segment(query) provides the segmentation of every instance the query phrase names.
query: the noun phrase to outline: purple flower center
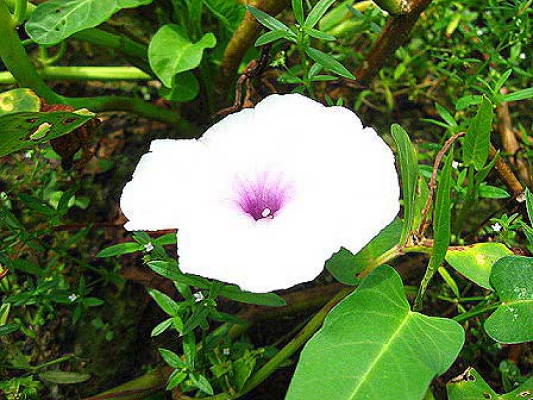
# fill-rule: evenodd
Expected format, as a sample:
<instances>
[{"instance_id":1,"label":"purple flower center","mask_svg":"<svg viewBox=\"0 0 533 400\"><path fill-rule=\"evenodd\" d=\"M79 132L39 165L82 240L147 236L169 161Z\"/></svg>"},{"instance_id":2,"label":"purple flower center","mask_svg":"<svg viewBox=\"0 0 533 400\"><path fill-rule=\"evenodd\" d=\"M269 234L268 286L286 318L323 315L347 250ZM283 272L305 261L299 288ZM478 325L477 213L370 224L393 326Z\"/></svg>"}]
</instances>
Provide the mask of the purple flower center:
<instances>
[{"instance_id":1,"label":"purple flower center","mask_svg":"<svg viewBox=\"0 0 533 400\"><path fill-rule=\"evenodd\" d=\"M290 198L291 185L282 184L281 179L270 179L267 174L253 181L239 179L236 186L237 196L236 201L239 208L245 213L249 215L256 221L263 219L272 219L283 207Z\"/></svg>"}]
</instances>

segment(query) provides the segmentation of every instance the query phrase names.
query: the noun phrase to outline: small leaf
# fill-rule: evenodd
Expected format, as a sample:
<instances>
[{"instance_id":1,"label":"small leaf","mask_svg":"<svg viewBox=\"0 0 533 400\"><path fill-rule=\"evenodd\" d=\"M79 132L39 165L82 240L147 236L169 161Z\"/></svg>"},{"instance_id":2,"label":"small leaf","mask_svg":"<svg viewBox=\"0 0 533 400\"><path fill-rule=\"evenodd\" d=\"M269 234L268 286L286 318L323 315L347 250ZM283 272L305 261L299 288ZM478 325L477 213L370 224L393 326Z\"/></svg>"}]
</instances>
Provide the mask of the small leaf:
<instances>
[{"instance_id":1,"label":"small leaf","mask_svg":"<svg viewBox=\"0 0 533 400\"><path fill-rule=\"evenodd\" d=\"M155 289L147 288L150 295L156 302L164 312L170 316L174 316L179 314L180 308L178 304L167 295Z\"/></svg>"},{"instance_id":2,"label":"small leaf","mask_svg":"<svg viewBox=\"0 0 533 400\"><path fill-rule=\"evenodd\" d=\"M184 274L180 272L177 263L173 262L161 261L153 261L146 263L154 272L176 282L187 284L187 285L203 289L209 289L211 286L211 282L204 278L197 276L189 274Z\"/></svg>"},{"instance_id":3,"label":"small leaf","mask_svg":"<svg viewBox=\"0 0 533 400\"><path fill-rule=\"evenodd\" d=\"M180 26L172 24L167 24L160 28L151 40L148 51L148 56L151 68L165 86L171 88L174 82L174 78L177 74L194 69L199 66L202 59L204 50L214 48L216 44L216 37L211 33L205 34L199 41L194 43L188 39L187 35Z\"/></svg>"},{"instance_id":4,"label":"small leaf","mask_svg":"<svg viewBox=\"0 0 533 400\"><path fill-rule=\"evenodd\" d=\"M529 189L527 187L525 191L526 197L526 205L528 217L530 224L533 224L533 195Z\"/></svg>"},{"instance_id":5,"label":"small leaf","mask_svg":"<svg viewBox=\"0 0 533 400\"><path fill-rule=\"evenodd\" d=\"M221 289L220 295L229 299L232 300L244 303L274 307L282 307L286 305L286 303L284 299L274 293L253 293L242 291L238 286L230 285L226 285Z\"/></svg>"},{"instance_id":6,"label":"small leaf","mask_svg":"<svg viewBox=\"0 0 533 400\"><path fill-rule=\"evenodd\" d=\"M192 100L198 96L200 89L199 82L193 73L189 71L185 71L174 76L171 88L161 87L160 94L165 99L176 102L187 102Z\"/></svg>"},{"instance_id":7,"label":"small leaf","mask_svg":"<svg viewBox=\"0 0 533 400\"><path fill-rule=\"evenodd\" d=\"M32 13L25 26L28 34L36 43L43 45L50 45L57 44L75 33L101 24L110 19L113 14L124 8L132 8L148 4L153 0L49 0L38 5Z\"/></svg>"},{"instance_id":8,"label":"small leaf","mask_svg":"<svg viewBox=\"0 0 533 400\"><path fill-rule=\"evenodd\" d=\"M478 194L481 198L496 199L506 199L511 197L511 196L505 189L489 185L483 184L479 186L477 190Z\"/></svg>"},{"instance_id":9,"label":"small leaf","mask_svg":"<svg viewBox=\"0 0 533 400\"><path fill-rule=\"evenodd\" d=\"M181 382L185 380L188 374L187 373L180 370L176 370L169 376L168 383L166 389L166 390L170 390L174 388L180 384Z\"/></svg>"},{"instance_id":10,"label":"small leaf","mask_svg":"<svg viewBox=\"0 0 533 400\"><path fill-rule=\"evenodd\" d=\"M479 95L468 95L459 99L456 104L456 110L459 111L467 108L473 105L477 105L481 104L483 100L483 96Z\"/></svg>"},{"instance_id":11,"label":"small leaf","mask_svg":"<svg viewBox=\"0 0 533 400\"><path fill-rule=\"evenodd\" d=\"M313 28L317 24L327 11L331 5L336 1L334 0L320 0L313 8L306 18L304 25L308 28Z\"/></svg>"},{"instance_id":12,"label":"small leaf","mask_svg":"<svg viewBox=\"0 0 533 400\"><path fill-rule=\"evenodd\" d=\"M277 30L275 31L271 31L267 32L259 37L256 41L254 45L257 47L273 42L279 39L284 38L294 41L294 40L295 39L286 32L281 30Z\"/></svg>"},{"instance_id":13,"label":"small leaf","mask_svg":"<svg viewBox=\"0 0 533 400\"><path fill-rule=\"evenodd\" d=\"M141 251L143 247L135 242L128 242L124 243L113 245L104 249L95 256L99 258L103 258L110 257L120 255L132 253Z\"/></svg>"},{"instance_id":14,"label":"small leaf","mask_svg":"<svg viewBox=\"0 0 533 400\"><path fill-rule=\"evenodd\" d=\"M169 233L161 236L153 240L153 243L162 246L169 245L173 245L177 243L177 237L175 233Z\"/></svg>"},{"instance_id":15,"label":"small leaf","mask_svg":"<svg viewBox=\"0 0 533 400\"><path fill-rule=\"evenodd\" d=\"M430 264L433 259L433 265L438 266L443 262L451 239L451 190L453 151L447 157L446 161L439 180L436 195L433 221L434 241Z\"/></svg>"},{"instance_id":16,"label":"small leaf","mask_svg":"<svg viewBox=\"0 0 533 400\"><path fill-rule=\"evenodd\" d=\"M509 344L533 341L533 258L519 256L508 256L499 259L493 266L490 278L490 283L497 293L502 303L486 321L484 327L489 336L497 342Z\"/></svg>"},{"instance_id":17,"label":"small leaf","mask_svg":"<svg viewBox=\"0 0 533 400\"><path fill-rule=\"evenodd\" d=\"M312 48L307 48L306 51L307 55L316 62L320 64L325 68L341 76L346 78L356 80L355 76L349 71L339 62L331 56L319 50Z\"/></svg>"},{"instance_id":18,"label":"small leaf","mask_svg":"<svg viewBox=\"0 0 533 400\"><path fill-rule=\"evenodd\" d=\"M203 0L203 3L209 11L215 15L226 29L232 33L237 29L245 14L246 8L240 4L238 0Z\"/></svg>"},{"instance_id":19,"label":"small leaf","mask_svg":"<svg viewBox=\"0 0 533 400\"><path fill-rule=\"evenodd\" d=\"M504 96L503 100L504 102L519 101L531 98L533 98L533 87L529 88L528 88L511 93Z\"/></svg>"},{"instance_id":20,"label":"small leaf","mask_svg":"<svg viewBox=\"0 0 533 400\"><path fill-rule=\"evenodd\" d=\"M177 354L169 350L162 348L158 348L160 354L167 364L174 368L179 369L185 368L187 366L186 365Z\"/></svg>"},{"instance_id":21,"label":"small leaf","mask_svg":"<svg viewBox=\"0 0 533 400\"><path fill-rule=\"evenodd\" d=\"M333 36L325 33L313 28L311 28L307 30L308 35L314 38L325 41L336 41L336 38Z\"/></svg>"},{"instance_id":22,"label":"small leaf","mask_svg":"<svg viewBox=\"0 0 533 400\"><path fill-rule=\"evenodd\" d=\"M2 336L6 336L12 333L17 331L21 328L20 324L6 324L4 325L0 325L0 337Z\"/></svg>"},{"instance_id":23,"label":"small leaf","mask_svg":"<svg viewBox=\"0 0 533 400\"><path fill-rule=\"evenodd\" d=\"M39 112L41 105L41 100L34 92L29 89L23 88L15 89L0 94L0 116L17 112Z\"/></svg>"},{"instance_id":24,"label":"small leaf","mask_svg":"<svg viewBox=\"0 0 533 400\"><path fill-rule=\"evenodd\" d=\"M475 117L471 121L465 136L463 144L463 160L465 164L474 166L476 170L482 169L488 157L490 141L490 133L492 129L492 122L494 114L493 106L487 98L484 96L482 102Z\"/></svg>"},{"instance_id":25,"label":"small leaf","mask_svg":"<svg viewBox=\"0 0 533 400\"><path fill-rule=\"evenodd\" d=\"M404 214L404 223L400 243L402 245L406 242L413 227L416 189L419 175L418 165L416 153L407 133L400 125L394 124L391 127L391 132L397 147L400 166L400 175L401 179Z\"/></svg>"},{"instance_id":26,"label":"small leaf","mask_svg":"<svg viewBox=\"0 0 533 400\"><path fill-rule=\"evenodd\" d=\"M39 373L39 378L49 382L60 384L74 384L84 382L90 379L92 377L88 374L81 373L75 372L70 372L58 370L50 370Z\"/></svg>"},{"instance_id":27,"label":"small leaf","mask_svg":"<svg viewBox=\"0 0 533 400\"><path fill-rule=\"evenodd\" d=\"M372 272L353 293L340 302L327 316L320 331L314 335L304 347L285 400L322 400L327 399L346 400L421 399L435 376L444 373L455 360L464 342L464 331L458 323L448 319L430 317L411 311L405 295L401 279L397 272L384 264ZM399 365L408 365L408 368L398 368Z\"/></svg>"},{"instance_id":28,"label":"small leaf","mask_svg":"<svg viewBox=\"0 0 533 400\"><path fill-rule=\"evenodd\" d=\"M210 383L209 382L203 375L192 373L190 377L194 385L203 392L209 395L213 395L214 393Z\"/></svg>"},{"instance_id":29,"label":"small leaf","mask_svg":"<svg viewBox=\"0 0 533 400\"><path fill-rule=\"evenodd\" d=\"M291 3L292 3L292 7L296 21L301 25L305 24L304 23L304 15L303 4L302 0L292 0Z\"/></svg>"},{"instance_id":30,"label":"small leaf","mask_svg":"<svg viewBox=\"0 0 533 400\"><path fill-rule=\"evenodd\" d=\"M492 267L496 261L505 256L514 254L506 246L500 243L480 243L469 246L458 246L450 248L447 252L445 259L455 270L481 287L488 289L492 289L489 282Z\"/></svg>"},{"instance_id":31,"label":"small leaf","mask_svg":"<svg viewBox=\"0 0 533 400\"><path fill-rule=\"evenodd\" d=\"M287 26L275 18L264 12L252 6L246 6L247 10L255 17L258 22L267 28L273 31L279 30L294 34Z\"/></svg>"},{"instance_id":32,"label":"small leaf","mask_svg":"<svg viewBox=\"0 0 533 400\"><path fill-rule=\"evenodd\" d=\"M164 332L172 325L173 319L169 318L160 323L155 327L154 328L151 333L151 337L155 337L158 336Z\"/></svg>"}]
</instances>

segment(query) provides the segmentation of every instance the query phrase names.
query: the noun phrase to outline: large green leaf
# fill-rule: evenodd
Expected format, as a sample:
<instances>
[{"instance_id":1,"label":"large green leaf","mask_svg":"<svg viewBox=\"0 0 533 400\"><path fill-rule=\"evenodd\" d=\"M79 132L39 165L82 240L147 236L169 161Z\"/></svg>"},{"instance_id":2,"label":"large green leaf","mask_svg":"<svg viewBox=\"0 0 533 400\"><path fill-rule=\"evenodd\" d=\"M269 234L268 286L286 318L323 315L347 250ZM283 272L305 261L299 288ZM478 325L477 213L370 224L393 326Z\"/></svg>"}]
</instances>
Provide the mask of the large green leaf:
<instances>
[{"instance_id":1,"label":"large green leaf","mask_svg":"<svg viewBox=\"0 0 533 400\"><path fill-rule=\"evenodd\" d=\"M287 396L286 400L321 400L325 399L346 400L371 400L422 399L432 378L445 372L456 358L464 342L464 332L460 325L449 319L428 317L411 311L405 295L401 279L397 272L388 266L383 265L370 274L354 292L333 309L327 317L321 330L308 342L303 351Z\"/></svg>"},{"instance_id":2,"label":"large green leaf","mask_svg":"<svg viewBox=\"0 0 533 400\"><path fill-rule=\"evenodd\" d=\"M76 112L23 112L4 115L0 117L0 157L25 148L51 140L69 133L92 119L95 115L84 110L80 110Z\"/></svg>"},{"instance_id":3,"label":"large green leaf","mask_svg":"<svg viewBox=\"0 0 533 400\"><path fill-rule=\"evenodd\" d=\"M395 124L391 126L391 133L396 143L400 166L400 175L401 179L404 214L404 225L400 242L401 244L405 243L413 226L415 203L415 198L419 172L416 153L407 133L400 125Z\"/></svg>"},{"instance_id":4,"label":"large green leaf","mask_svg":"<svg viewBox=\"0 0 533 400\"><path fill-rule=\"evenodd\" d=\"M489 279L493 265L498 259L514 254L506 246L500 243L481 243L469 246L459 246L450 248L447 252L445 259L453 268L463 275L477 284L487 289L491 289Z\"/></svg>"},{"instance_id":5,"label":"large green leaf","mask_svg":"<svg viewBox=\"0 0 533 400\"><path fill-rule=\"evenodd\" d=\"M482 169L488 157L490 141L490 134L492 127L492 122L494 114L493 107L489 100L483 96L483 99L476 115L472 120L465 135L463 146L463 160L466 165L473 165L478 170Z\"/></svg>"},{"instance_id":6,"label":"large green leaf","mask_svg":"<svg viewBox=\"0 0 533 400\"><path fill-rule=\"evenodd\" d=\"M113 14L124 8L131 8L148 4L153 0L49 0L37 6L31 15L26 25L26 30L28 34L36 43L44 45L50 45L59 43L73 34L83 30L97 26L110 19Z\"/></svg>"},{"instance_id":7,"label":"large green leaf","mask_svg":"<svg viewBox=\"0 0 533 400\"><path fill-rule=\"evenodd\" d=\"M447 392L449 400L483 400L487 399L492 400L530 400L533 395L533 378L529 379L513 391L502 395L498 395L483 379L475 369L469 368L464 373L447 384Z\"/></svg>"},{"instance_id":8,"label":"large green leaf","mask_svg":"<svg viewBox=\"0 0 533 400\"><path fill-rule=\"evenodd\" d=\"M376 258L384 253L395 245L399 243L402 229L402 221L397 217L393 222L386 227L361 250L355 255L343 248L336 253L326 262L325 266L329 271L338 281L347 285L357 285L359 281L357 274L361 272L365 267L375 262Z\"/></svg>"},{"instance_id":9,"label":"large green leaf","mask_svg":"<svg viewBox=\"0 0 533 400\"><path fill-rule=\"evenodd\" d=\"M495 312L487 319L484 326L487 333L495 340L501 343L519 343L533 341L533 258L518 256L509 256L499 259L493 266L490 281L491 286L495 289L502 302Z\"/></svg>"},{"instance_id":10,"label":"large green leaf","mask_svg":"<svg viewBox=\"0 0 533 400\"><path fill-rule=\"evenodd\" d=\"M41 102L38 96L34 92L29 89L23 88L15 89L0 94L0 117L9 114L20 112L37 112L40 110Z\"/></svg>"},{"instance_id":11,"label":"large green leaf","mask_svg":"<svg viewBox=\"0 0 533 400\"><path fill-rule=\"evenodd\" d=\"M186 102L192 100L199 94L200 88L199 83L194 74L190 71L186 71L179 74L174 77L174 79L171 89L163 86L160 91L161 96L168 100L179 102Z\"/></svg>"},{"instance_id":12,"label":"large green leaf","mask_svg":"<svg viewBox=\"0 0 533 400\"><path fill-rule=\"evenodd\" d=\"M167 24L160 28L151 40L148 51L148 55L151 68L166 87L172 87L174 76L180 73L194 69L199 66L203 56L203 51L206 49L214 48L216 44L216 37L211 33L207 33L196 43L191 42L184 31L180 26L172 24Z\"/></svg>"}]
</instances>

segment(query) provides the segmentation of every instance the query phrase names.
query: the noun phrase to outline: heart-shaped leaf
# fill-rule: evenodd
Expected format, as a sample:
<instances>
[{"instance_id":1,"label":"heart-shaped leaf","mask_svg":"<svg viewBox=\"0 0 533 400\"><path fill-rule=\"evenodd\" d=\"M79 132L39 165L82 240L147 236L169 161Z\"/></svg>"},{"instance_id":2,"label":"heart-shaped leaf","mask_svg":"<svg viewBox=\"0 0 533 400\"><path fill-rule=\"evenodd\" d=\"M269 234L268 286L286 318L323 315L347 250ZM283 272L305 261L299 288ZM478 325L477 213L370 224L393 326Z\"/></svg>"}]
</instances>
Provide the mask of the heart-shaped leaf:
<instances>
[{"instance_id":1,"label":"heart-shaped leaf","mask_svg":"<svg viewBox=\"0 0 533 400\"><path fill-rule=\"evenodd\" d=\"M73 34L80 31L97 26L110 19L113 14L124 8L132 8L151 3L151 0L50 0L39 4L32 13L25 26L28 34L36 43L43 45L51 45L59 43Z\"/></svg>"},{"instance_id":2,"label":"heart-shaped leaf","mask_svg":"<svg viewBox=\"0 0 533 400\"><path fill-rule=\"evenodd\" d=\"M486 321L484 327L487 333L495 340L501 343L519 343L533 341L533 258L518 256L508 256L499 259L493 266L490 278L490 283L497 293L502 303L492 315Z\"/></svg>"},{"instance_id":3,"label":"heart-shaped leaf","mask_svg":"<svg viewBox=\"0 0 533 400\"><path fill-rule=\"evenodd\" d=\"M355 291L334 308L326 318L323 326L304 348L287 396L286 400L321 400L326 399L345 400L422 399L433 377L445 372L456 358L464 342L464 332L460 325L448 319L430 317L411 311L405 295L401 279L397 272L389 266L383 265L370 274Z\"/></svg>"},{"instance_id":4,"label":"heart-shaped leaf","mask_svg":"<svg viewBox=\"0 0 533 400\"><path fill-rule=\"evenodd\" d=\"M150 65L154 72L166 87L172 87L174 76L180 73L194 69L199 66L203 56L203 51L206 49L214 48L216 44L216 37L211 33L205 34L198 42L194 43L190 41L184 31L180 26L172 24L168 24L160 28L151 40L149 47L148 54Z\"/></svg>"}]
</instances>

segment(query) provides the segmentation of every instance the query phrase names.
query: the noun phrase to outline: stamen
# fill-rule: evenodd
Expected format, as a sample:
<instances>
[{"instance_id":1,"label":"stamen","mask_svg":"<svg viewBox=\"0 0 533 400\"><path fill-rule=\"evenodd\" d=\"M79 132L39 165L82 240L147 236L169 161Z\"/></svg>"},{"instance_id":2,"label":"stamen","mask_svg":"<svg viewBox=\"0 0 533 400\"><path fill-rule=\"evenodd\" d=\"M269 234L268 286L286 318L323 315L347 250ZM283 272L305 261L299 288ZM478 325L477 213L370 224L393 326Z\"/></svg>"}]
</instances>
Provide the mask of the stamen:
<instances>
[{"instance_id":1,"label":"stamen","mask_svg":"<svg viewBox=\"0 0 533 400\"><path fill-rule=\"evenodd\" d=\"M268 217L271 213L271 210L269 208L265 208L262 212L261 214L263 218L264 218Z\"/></svg>"}]
</instances>

